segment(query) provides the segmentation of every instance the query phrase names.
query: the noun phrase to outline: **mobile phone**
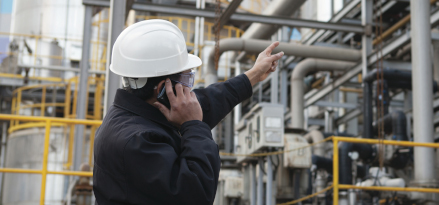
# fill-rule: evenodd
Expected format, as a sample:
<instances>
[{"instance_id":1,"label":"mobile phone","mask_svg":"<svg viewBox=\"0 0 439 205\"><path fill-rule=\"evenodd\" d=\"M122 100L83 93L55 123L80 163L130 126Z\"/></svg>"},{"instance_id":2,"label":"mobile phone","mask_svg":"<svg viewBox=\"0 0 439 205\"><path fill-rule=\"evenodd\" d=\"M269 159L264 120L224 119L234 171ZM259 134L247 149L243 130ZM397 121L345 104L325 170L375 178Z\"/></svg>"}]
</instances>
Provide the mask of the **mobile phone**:
<instances>
[{"instance_id":1,"label":"mobile phone","mask_svg":"<svg viewBox=\"0 0 439 205\"><path fill-rule=\"evenodd\" d=\"M166 87L163 83L163 86L160 91L157 97L157 100L164 105L165 105L169 110L171 106L167 95L166 92ZM171 80L172 86L172 88L173 90L175 96L176 94L175 86L177 84L175 83L172 81Z\"/></svg>"}]
</instances>

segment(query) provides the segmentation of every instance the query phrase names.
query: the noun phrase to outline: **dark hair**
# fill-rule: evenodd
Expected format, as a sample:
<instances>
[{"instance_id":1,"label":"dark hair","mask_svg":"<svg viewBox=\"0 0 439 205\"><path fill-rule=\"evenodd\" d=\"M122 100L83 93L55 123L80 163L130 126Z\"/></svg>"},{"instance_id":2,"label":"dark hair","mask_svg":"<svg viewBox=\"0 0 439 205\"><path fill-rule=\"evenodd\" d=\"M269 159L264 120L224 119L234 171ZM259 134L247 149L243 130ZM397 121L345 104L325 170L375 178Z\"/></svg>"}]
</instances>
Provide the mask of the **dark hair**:
<instances>
[{"instance_id":1,"label":"dark hair","mask_svg":"<svg viewBox=\"0 0 439 205\"><path fill-rule=\"evenodd\" d=\"M143 100L146 100L154 96L154 87L160 82L170 76L159 76L161 77L148 78L147 83L142 88L138 89L133 89L129 87L124 88L127 92L131 93L136 96Z\"/></svg>"}]
</instances>

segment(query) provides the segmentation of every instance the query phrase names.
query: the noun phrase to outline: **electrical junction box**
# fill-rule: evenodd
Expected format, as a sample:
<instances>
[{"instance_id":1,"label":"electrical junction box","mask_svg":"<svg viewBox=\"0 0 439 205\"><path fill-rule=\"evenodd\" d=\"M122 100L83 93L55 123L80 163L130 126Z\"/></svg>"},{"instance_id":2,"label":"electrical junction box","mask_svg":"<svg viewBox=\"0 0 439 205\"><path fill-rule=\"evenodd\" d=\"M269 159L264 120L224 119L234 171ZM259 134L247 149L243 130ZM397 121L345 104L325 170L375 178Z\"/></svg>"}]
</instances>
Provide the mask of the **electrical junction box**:
<instances>
[{"instance_id":1,"label":"electrical junction box","mask_svg":"<svg viewBox=\"0 0 439 205\"><path fill-rule=\"evenodd\" d=\"M312 165L312 154L311 147L305 147L309 145L309 144L305 138L298 134L294 134L289 133L285 134L285 146L284 151L286 151L284 154L284 167L297 168L310 168ZM300 148L302 147L306 148ZM293 151L288 151L291 150Z\"/></svg>"},{"instance_id":2,"label":"electrical junction box","mask_svg":"<svg viewBox=\"0 0 439 205\"><path fill-rule=\"evenodd\" d=\"M241 177L226 177L224 181L224 196L230 198L240 198L243 194L243 178Z\"/></svg>"},{"instance_id":3,"label":"electrical junction box","mask_svg":"<svg viewBox=\"0 0 439 205\"><path fill-rule=\"evenodd\" d=\"M274 147L284 147L284 109L283 105L278 104L264 103L259 103L252 108L242 119L240 123L237 128L239 140L239 144L241 148L241 153L253 154L261 151L267 148Z\"/></svg>"},{"instance_id":4,"label":"electrical junction box","mask_svg":"<svg viewBox=\"0 0 439 205\"><path fill-rule=\"evenodd\" d=\"M239 123L236 127L237 132L238 130L238 144L237 144L235 149L235 153L238 154L237 159L237 163L240 163L251 160L253 158L246 156L239 156L242 155L246 155L251 154L251 151L253 147L253 143L251 142L252 138L251 138L249 133L251 133L252 128L252 124L248 125L248 121L244 119L239 122Z\"/></svg>"}]
</instances>

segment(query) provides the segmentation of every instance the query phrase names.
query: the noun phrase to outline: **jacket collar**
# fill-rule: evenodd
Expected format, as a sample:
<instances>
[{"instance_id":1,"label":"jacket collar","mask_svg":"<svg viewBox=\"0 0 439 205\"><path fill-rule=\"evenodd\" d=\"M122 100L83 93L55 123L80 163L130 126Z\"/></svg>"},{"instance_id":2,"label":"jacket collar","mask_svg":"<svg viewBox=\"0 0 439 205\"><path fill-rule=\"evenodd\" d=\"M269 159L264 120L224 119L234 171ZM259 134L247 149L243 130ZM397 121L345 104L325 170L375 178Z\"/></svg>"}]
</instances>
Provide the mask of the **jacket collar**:
<instances>
[{"instance_id":1,"label":"jacket collar","mask_svg":"<svg viewBox=\"0 0 439 205\"><path fill-rule=\"evenodd\" d=\"M168 127L174 130L178 130L175 126L171 125L164 115L156 108L148 103L122 89L118 89L115 96L114 105L128 111L140 116Z\"/></svg>"}]
</instances>

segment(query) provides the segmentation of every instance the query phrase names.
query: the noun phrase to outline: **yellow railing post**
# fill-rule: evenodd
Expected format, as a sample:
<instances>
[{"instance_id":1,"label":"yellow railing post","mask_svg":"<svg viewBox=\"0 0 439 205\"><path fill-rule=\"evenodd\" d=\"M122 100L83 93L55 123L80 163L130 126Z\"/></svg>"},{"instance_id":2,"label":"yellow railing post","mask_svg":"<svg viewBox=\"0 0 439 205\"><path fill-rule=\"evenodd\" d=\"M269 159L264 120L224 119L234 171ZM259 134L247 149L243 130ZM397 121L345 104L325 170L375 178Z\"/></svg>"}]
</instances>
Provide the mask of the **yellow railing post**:
<instances>
[{"instance_id":1,"label":"yellow railing post","mask_svg":"<svg viewBox=\"0 0 439 205\"><path fill-rule=\"evenodd\" d=\"M46 93L46 86L43 87L42 95L42 99L40 111L41 112L40 115L43 116L45 115L45 109Z\"/></svg>"},{"instance_id":2,"label":"yellow railing post","mask_svg":"<svg viewBox=\"0 0 439 205\"><path fill-rule=\"evenodd\" d=\"M333 205L338 205L339 191L339 158L338 141L337 137L334 137L333 140Z\"/></svg>"},{"instance_id":3,"label":"yellow railing post","mask_svg":"<svg viewBox=\"0 0 439 205\"><path fill-rule=\"evenodd\" d=\"M96 129L96 126L91 126L90 140L89 144L90 142L89 153L89 164L91 168L92 166L93 155L94 145L94 141Z\"/></svg>"},{"instance_id":4,"label":"yellow railing post","mask_svg":"<svg viewBox=\"0 0 439 205\"><path fill-rule=\"evenodd\" d=\"M49 151L50 132L51 126L51 121L49 120L46 121L45 131L44 148L42 172L41 194L40 197L40 205L44 205L45 197L46 180L47 174L48 155Z\"/></svg>"}]
</instances>

